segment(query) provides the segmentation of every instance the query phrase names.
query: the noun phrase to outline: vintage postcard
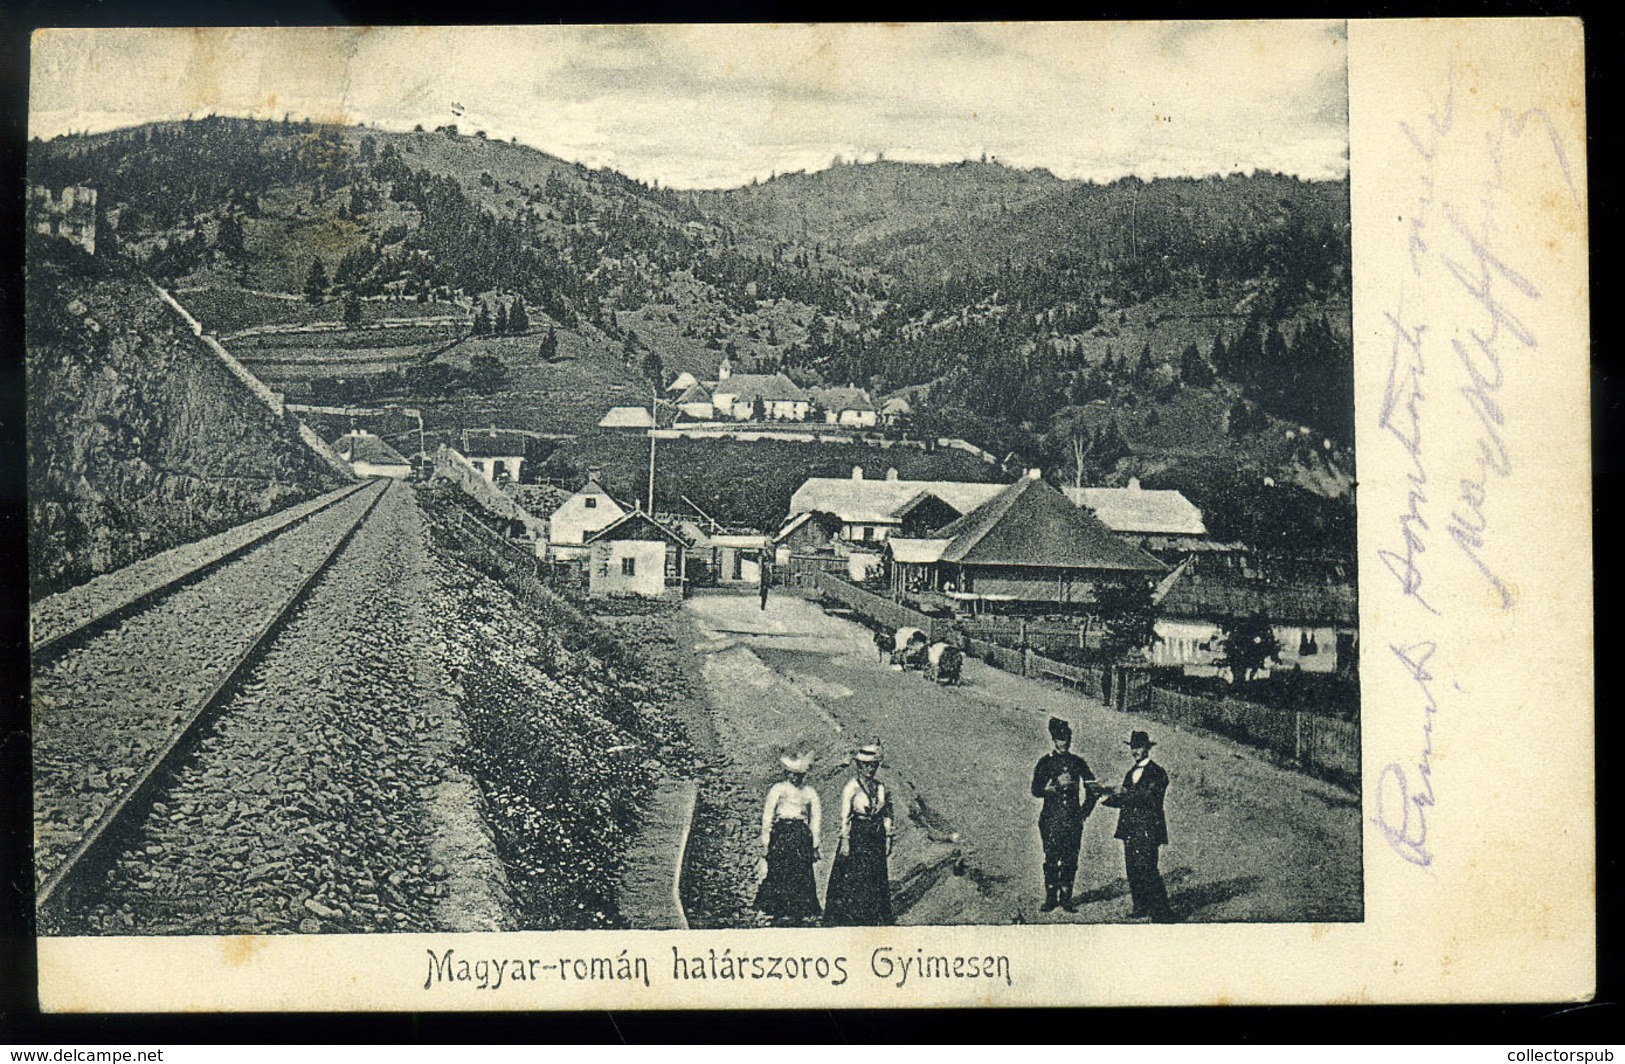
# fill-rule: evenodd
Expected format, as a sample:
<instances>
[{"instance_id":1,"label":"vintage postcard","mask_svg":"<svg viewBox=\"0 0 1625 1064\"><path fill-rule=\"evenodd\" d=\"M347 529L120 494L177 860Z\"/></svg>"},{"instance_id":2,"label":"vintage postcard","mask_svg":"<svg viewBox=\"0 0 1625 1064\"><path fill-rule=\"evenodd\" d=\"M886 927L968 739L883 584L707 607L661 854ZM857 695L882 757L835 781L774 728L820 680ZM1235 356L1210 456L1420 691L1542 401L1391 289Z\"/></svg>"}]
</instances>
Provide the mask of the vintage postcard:
<instances>
[{"instance_id":1,"label":"vintage postcard","mask_svg":"<svg viewBox=\"0 0 1625 1064\"><path fill-rule=\"evenodd\" d=\"M26 359L35 867L41 1004L47 1011L450 1010L1583 1001L1595 990L1587 201L1581 26L1574 20L38 31L31 46Z\"/></svg>"}]
</instances>

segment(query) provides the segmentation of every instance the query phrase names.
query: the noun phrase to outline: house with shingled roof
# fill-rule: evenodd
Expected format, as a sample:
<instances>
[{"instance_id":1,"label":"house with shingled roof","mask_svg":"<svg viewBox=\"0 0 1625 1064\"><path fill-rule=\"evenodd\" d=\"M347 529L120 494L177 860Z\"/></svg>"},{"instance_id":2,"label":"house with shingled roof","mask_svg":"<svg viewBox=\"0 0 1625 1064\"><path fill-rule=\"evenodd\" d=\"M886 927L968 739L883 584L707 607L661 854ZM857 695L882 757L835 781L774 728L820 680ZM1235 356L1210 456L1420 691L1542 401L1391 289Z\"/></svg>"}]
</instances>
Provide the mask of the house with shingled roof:
<instances>
[{"instance_id":1,"label":"house with shingled roof","mask_svg":"<svg viewBox=\"0 0 1625 1064\"><path fill-rule=\"evenodd\" d=\"M1092 487L1066 487L1061 489L1072 502L1089 510L1108 527L1131 543L1171 565L1189 554L1235 551L1238 545L1215 542L1209 539L1201 510L1177 490L1143 489L1137 478L1131 478L1124 488Z\"/></svg>"},{"instance_id":2,"label":"house with shingled roof","mask_svg":"<svg viewBox=\"0 0 1625 1064\"><path fill-rule=\"evenodd\" d=\"M494 483L500 480L515 483L520 481L527 450L526 437L521 433L493 428L480 429L465 429L462 434L460 452L487 480Z\"/></svg>"},{"instance_id":3,"label":"house with shingled roof","mask_svg":"<svg viewBox=\"0 0 1625 1064\"><path fill-rule=\"evenodd\" d=\"M1144 489L1137 478L1131 478L1125 488L1089 487L1065 487L1062 492L1076 505L1086 507L1109 528L1124 536L1205 536L1207 532L1201 511L1177 490Z\"/></svg>"},{"instance_id":4,"label":"house with shingled roof","mask_svg":"<svg viewBox=\"0 0 1625 1064\"><path fill-rule=\"evenodd\" d=\"M792 381L782 371L769 374L730 373L720 378L712 389L712 401L717 417L743 421L754 418L759 402L763 420L805 421L810 411L812 399L811 394Z\"/></svg>"},{"instance_id":5,"label":"house with shingled roof","mask_svg":"<svg viewBox=\"0 0 1625 1064\"><path fill-rule=\"evenodd\" d=\"M711 390L706 384L695 382L678 395L674 403L680 415L691 420L704 422L713 420L715 416L715 408Z\"/></svg>"},{"instance_id":6,"label":"house with shingled roof","mask_svg":"<svg viewBox=\"0 0 1625 1064\"><path fill-rule=\"evenodd\" d=\"M713 404L720 416L729 412L736 421L754 418L759 402L764 420L806 421L811 411L812 395L780 371L769 374L734 374L718 383L713 390Z\"/></svg>"},{"instance_id":7,"label":"house with shingled roof","mask_svg":"<svg viewBox=\"0 0 1625 1064\"><path fill-rule=\"evenodd\" d=\"M1164 576L1153 591L1159 640L1151 649L1152 665L1183 667L1189 674L1210 675L1221 671L1214 663L1222 657L1223 631L1229 619L1260 615L1268 619L1281 648L1280 661L1271 667L1327 674L1357 668L1358 619L1354 584L1340 573L1328 572L1313 580L1308 574L1246 574L1222 557L1192 554Z\"/></svg>"},{"instance_id":8,"label":"house with shingled roof","mask_svg":"<svg viewBox=\"0 0 1625 1064\"><path fill-rule=\"evenodd\" d=\"M1011 613L1062 613L1083 611L1094 601L1095 590L1104 585L1161 575L1167 570L1162 563L1125 542L1089 512L1072 504L1064 495L1034 473L1000 490L994 497L927 538L895 537L888 543L895 587L933 591L976 611Z\"/></svg>"}]
</instances>

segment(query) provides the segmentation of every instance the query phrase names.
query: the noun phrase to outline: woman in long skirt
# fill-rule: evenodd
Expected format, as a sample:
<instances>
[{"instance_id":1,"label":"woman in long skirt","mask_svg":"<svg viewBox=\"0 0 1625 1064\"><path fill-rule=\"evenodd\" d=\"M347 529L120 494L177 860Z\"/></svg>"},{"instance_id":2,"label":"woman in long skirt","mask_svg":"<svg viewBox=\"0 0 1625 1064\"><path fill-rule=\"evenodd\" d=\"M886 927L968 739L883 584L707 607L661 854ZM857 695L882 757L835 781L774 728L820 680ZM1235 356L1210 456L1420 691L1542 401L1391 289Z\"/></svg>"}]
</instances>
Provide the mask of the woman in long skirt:
<instances>
[{"instance_id":1,"label":"woman in long skirt","mask_svg":"<svg viewBox=\"0 0 1625 1064\"><path fill-rule=\"evenodd\" d=\"M816 790L804 783L811 760L810 754L780 757L788 777L770 788L763 812L761 844L768 870L757 891L755 903L759 910L776 920L787 921L814 919L821 913L814 876L814 864L819 859L820 803Z\"/></svg>"},{"instance_id":2,"label":"woman in long skirt","mask_svg":"<svg viewBox=\"0 0 1625 1064\"><path fill-rule=\"evenodd\" d=\"M855 754L856 776L847 783L841 799L841 839L828 884L824 923L828 926L858 926L893 924L888 867L888 861L894 841L894 827L889 792L876 778L881 756L877 745L861 747Z\"/></svg>"}]
</instances>

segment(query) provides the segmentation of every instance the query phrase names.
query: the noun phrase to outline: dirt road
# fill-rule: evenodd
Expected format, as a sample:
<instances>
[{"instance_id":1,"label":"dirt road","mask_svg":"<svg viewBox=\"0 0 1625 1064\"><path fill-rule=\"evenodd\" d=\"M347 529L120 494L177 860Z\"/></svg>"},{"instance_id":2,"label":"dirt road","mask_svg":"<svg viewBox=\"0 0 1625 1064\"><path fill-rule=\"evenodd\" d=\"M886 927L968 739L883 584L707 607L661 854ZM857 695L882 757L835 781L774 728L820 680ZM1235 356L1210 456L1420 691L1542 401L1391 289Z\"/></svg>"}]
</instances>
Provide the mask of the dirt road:
<instances>
[{"instance_id":1,"label":"dirt road","mask_svg":"<svg viewBox=\"0 0 1625 1064\"><path fill-rule=\"evenodd\" d=\"M1162 866L1176 912L1190 922L1359 920L1362 910L1359 807L1347 792L1271 764L1223 739L1176 731L1154 720L1117 713L1061 688L966 661L963 687L941 688L914 672L898 673L879 663L868 630L800 598L776 593L763 612L754 596L718 593L695 596L684 607L697 632L706 691L724 754L749 772L761 795L777 776L775 753L782 744L804 742L820 755L811 776L826 804L820 884L826 879L837 830L835 807L853 745L878 739L886 754L882 774L902 812L891 878L900 923L1127 922L1130 905L1113 809L1100 808L1086 825L1078 878L1079 912L1041 914L1041 849L1036 827L1038 804L1028 791L1034 764L1049 748L1045 724L1051 714L1069 720L1074 728L1074 748L1104 782L1118 783L1131 763L1125 743L1132 729L1146 729L1158 743L1153 755L1172 777L1166 805L1171 843L1163 851ZM759 817L759 806L740 815Z\"/></svg>"}]
</instances>

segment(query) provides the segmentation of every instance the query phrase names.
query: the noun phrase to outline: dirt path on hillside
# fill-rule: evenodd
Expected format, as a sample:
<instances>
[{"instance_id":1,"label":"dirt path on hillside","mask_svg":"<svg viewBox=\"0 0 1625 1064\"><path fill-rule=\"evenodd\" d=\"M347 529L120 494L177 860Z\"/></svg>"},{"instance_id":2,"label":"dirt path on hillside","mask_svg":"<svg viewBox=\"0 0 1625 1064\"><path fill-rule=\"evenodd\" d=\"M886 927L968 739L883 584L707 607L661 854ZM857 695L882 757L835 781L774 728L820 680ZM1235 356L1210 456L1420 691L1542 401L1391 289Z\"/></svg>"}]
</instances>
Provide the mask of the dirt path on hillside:
<instances>
[{"instance_id":1,"label":"dirt path on hillside","mask_svg":"<svg viewBox=\"0 0 1625 1064\"><path fill-rule=\"evenodd\" d=\"M868 630L788 595L774 597L764 612L752 596L697 595L685 607L701 637L702 673L719 743L754 795L739 816L758 824L760 798L778 775L774 754L784 743L803 743L819 753L810 780L825 800L827 837L833 839L835 803L849 772L845 762L855 744L879 740L887 753L882 775L905 810L892 863L895 907L903 924L1127 921L1130 906L1113 810L1101 808L1086 826L1077 885L1082 904L1076 914L1039 914L1041 850L1036 828L1038 805L1028 792L1033 764L1048 748L1045 724L1051 714L1067 718L1075 728L1075 747L1102 780L1116 783L1131 764L1125 743L1131 729L1146 728L1159 743L1154 754L1172 776L1166 805L1171 839L1161 861L1175 908L1191 921L1327 921L1359 919L1362 910L1359 809L1353 798L1338 789L1269 764L1223 739L1175 731L1157 721L1116 713L1073 693L967 661L964 687L949 690L878 664ZM816 870L821 886L828 873L828 860Z\"/></svg>"}]
</instances>

